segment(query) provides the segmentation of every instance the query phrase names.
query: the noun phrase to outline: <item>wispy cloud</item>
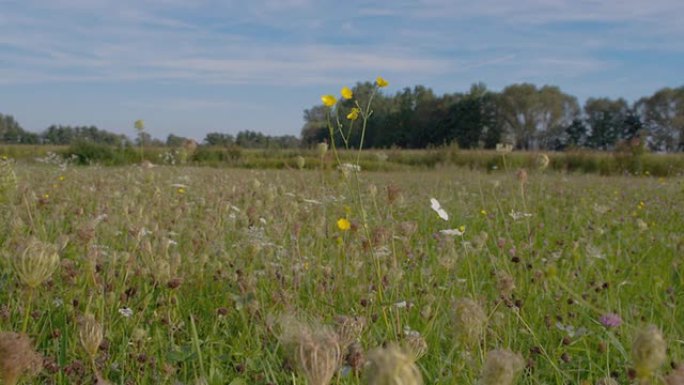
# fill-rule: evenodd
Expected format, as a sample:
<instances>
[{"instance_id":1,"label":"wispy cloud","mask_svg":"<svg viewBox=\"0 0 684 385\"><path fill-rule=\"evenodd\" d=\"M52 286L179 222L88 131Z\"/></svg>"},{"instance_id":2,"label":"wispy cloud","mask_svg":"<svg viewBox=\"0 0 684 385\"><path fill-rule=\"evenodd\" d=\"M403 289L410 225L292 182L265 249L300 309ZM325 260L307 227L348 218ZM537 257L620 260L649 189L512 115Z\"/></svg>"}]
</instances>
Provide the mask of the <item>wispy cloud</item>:
<instances>
[{"instance_id":1,"label":"wispy cloud","mask_svg":"<svg viewBox=\"0 0 684 385\"><path fill-rule=\"evenodd\" d=\"M301 124L299 110L308 107L318 92L382 74L391 79L393 88L421 83L440 92L456 92L479 80L499 88L517 81L555 84L586 97L594 86L597 94L623 93L627 96L652 92L654 87L678 76L676 64L684 62L684 26L679 19L684 13L684 2L677 0L627 0L619 1L577 0L484 0L476 2L461 0L421 0L318 2L311 0L255 0L247 2L208 0L43 0L0 1L0 85L18 90L28 86L43 90L82 85L109 87L123 94L138 94L136 114L170 105L178 113L202 112L209 123L209 112L244 101L246 105L257 105L262 93L308 93L279 102L280 112L294 108L295 121L286 123L285 131L296 132ZM192 97L182 98L154 93L157 88L193 93ZM0 95L0 107L21 109L15 99ZM275 125L257 121L267 114L259 114L251 128ZM660 61L651 64L640 55L659 55ZM182 120L170 110L168 119ZM645 73L654 79L651 83L644 79ZM216 95L199 96L207 91Z\"/></svg>"}]
</instances>

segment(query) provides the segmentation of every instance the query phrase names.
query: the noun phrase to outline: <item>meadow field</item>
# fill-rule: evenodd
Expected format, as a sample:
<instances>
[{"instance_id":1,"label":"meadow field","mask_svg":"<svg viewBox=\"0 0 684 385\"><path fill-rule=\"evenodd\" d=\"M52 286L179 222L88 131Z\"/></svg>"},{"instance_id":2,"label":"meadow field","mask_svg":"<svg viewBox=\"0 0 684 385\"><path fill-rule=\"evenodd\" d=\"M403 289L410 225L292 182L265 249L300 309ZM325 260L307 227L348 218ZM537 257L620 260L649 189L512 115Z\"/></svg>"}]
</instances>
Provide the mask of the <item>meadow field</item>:
<instances>
[{"instance_id":1,"label":"meadow field","mask_svg":"<svg viewBox=\"0 0 684 385\"><path fill-rule=\"evenodd\" d=\"M485 172L456 167L392 171L314 169L256 170L180 166L63 167L19 162L5 165L0 210L0 379L2 384L365 384L684 384L684 354L684 179L680 176L604 176L528 168L527 172L500 168Z\"/></svg>"}]
</instances>

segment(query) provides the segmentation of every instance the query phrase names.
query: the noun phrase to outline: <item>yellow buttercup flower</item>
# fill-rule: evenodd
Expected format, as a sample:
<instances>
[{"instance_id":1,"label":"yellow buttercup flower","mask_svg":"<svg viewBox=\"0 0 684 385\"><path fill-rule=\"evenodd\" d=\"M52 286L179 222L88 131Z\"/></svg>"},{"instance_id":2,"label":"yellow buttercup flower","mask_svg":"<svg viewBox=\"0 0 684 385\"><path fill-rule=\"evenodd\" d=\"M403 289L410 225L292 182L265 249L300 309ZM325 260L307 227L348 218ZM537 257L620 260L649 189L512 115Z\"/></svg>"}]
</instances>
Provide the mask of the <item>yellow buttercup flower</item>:
<instances>
[{"instance_id":1,"label":"yellow buttercup flower","mask_svg":"<svg viewBox=\"0 0 684 385\"><path fill-rule=\"evenodd\" d=\"M346 116L347 118L348 119L353 121L358 119L360 111L360 109L358 108L352 108L352 109L348 115Z\"/></svg>"},{"instance_id":2,"label":"yellow buttercup flower","mask_svg":"<svg viewBox=\"0 0 684 385\"><path fill-rule=\"evenodd\" d=\"M353 93L351 89L345 86L341 90L341 94L344 99L348 100L353 98Z\"/></svg>"},{"instance_id":3,"label":"yellow buttercup flower","mask_svg":"<svg viewBox=\"0 0 684 385\"><path fill-rule=\"evenodd\" d=\"M345 218L341 218L337 220L337 225L340 230L345 231L349 230L351 227L351 223Z\"/></svg>"},{"instance_id":4,"label":"yellow buttercup flower","mask_svg":"<svg viewBox=\"0 0 684 385\"><path fill-rule=\"evenodd\" d=\"M383 77L379 76L376 79L376 84L381 88L388 86L389 84Z\"/></svg>"},{"instance_id":5,"label":"yellow buttercup flower","mask_svg":"<svg viewBox=\"0 0 684 385\"><path fill-rule=\"evenodd\" d=\"M323 95L321 98L322 101L325 106L329 107L333 107L337 102L336 98L332 95Z\"/></svg>"}]
</instances>

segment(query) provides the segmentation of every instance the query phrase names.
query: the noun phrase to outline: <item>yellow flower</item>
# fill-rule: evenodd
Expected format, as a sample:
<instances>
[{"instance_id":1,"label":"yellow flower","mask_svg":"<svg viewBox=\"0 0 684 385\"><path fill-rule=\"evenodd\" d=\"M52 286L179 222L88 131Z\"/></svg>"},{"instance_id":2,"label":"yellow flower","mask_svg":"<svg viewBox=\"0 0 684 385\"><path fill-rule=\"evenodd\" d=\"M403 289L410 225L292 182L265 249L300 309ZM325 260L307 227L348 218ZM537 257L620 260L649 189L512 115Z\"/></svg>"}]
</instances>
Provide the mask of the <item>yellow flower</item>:
<instances>
[{"instance_id":1,"label":"yellow flower","mask_svg":"<svg viewBox=\"0 0 684 385\"><path fill-rule=\"evenodd\" d=\"M337 102L336 98L332 95L323 95L321 98L322 101L325 106L329 107L333 107Z\"/></svg>"},{"instance_id":2,"label":"yellow flower","mask_svg":"<svg viewBox=\"0 0 684 385\"><path fill-rule=\"evenodd\" d=\"M464 233L466 229L465 225L460 225L462 226L459 226L458 230L462 233Z\"/></svg>"},{"instance_id":3,"label":"yellow flower","mask_svg":"<svg viewBox=\"0 0 684 385\"><path fill-rule=\"evenodd\" d=\"M337 220L337 225L340 230L345 231L349 230L351 227L351 223L345 218L341 218Z\"/></svg>"},{"instance_id":4,"label":"yellow flower","mask_svg":"<svg viewBox=\"0 0 684 385\"><path fill-rule=\"evenodd\" d=\"M64 181L65 179L66 178L62 175L61 174L58 178L59 181Z\"/></svg>"},{"instance_id":5,"label":"yellow flower","mask_svg":"<svg viewBox=\"0 0 684 385\"><path fill-rule=\"evenodd\" d=\"M486 216L487 216L488 212L485 210L483 208L480 212L481 215Z\"/></svg>"},{"instance_id":6,"label":"yellow flower","mask_svg":"<svg viewBox=\"0 0 684 385\"><path fill-rule=\"evenodd\" d=\"M389 84L383 77L379 76L376 79L376 83L380 88L387 87Z\"/></svg>"},{"instance_id":7,"label":"yellow flower","mask_svg":"<svg viewBox=\"0 0 684 385\"><path fill-rule=\"evenodd\" d=\"M347 116L347 120L348 119L353 121L358 119L360 111L360 109L355 107L356 108L353 108Z\"/></svg>"},{"instance_id":8,"label":"yellow flower","mask_svg":"<svg viewBox=\"0 0 684 385\"><path fill-rule=\"evenodd\" d=\"M185 188L181 187L177 189L177 193L180 194L185 194L186 191Z\"/></svg>"},{"instance_id":9,"label":"yellow flower","mask_svg":"<svg viewBox=\"0 0 684 385\"><path fill-rule=\"evenodd\" d=\"M345 86L341 90L341 94L344 99L348 100L353 98L353 93L351 89Z\"/></svg>"}]
</instances>

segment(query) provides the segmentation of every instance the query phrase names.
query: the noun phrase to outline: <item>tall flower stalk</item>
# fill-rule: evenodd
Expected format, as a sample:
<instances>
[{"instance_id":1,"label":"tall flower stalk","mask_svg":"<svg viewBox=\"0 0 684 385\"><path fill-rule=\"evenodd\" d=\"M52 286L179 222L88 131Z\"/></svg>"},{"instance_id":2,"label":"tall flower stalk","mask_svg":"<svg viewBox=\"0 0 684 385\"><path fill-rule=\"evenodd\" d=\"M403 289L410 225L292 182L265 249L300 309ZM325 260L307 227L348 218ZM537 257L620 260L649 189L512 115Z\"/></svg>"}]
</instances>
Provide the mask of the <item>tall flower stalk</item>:
<instances>
[{"instance_id":1,"label":"tall flower stalk","mask_svg":"<svg viewBox=\"0 0 684 385\"><path fill-rule=\"evenodd\" d=\"M352 89L343 86L340 93L343 100L353 100L353 106L346 115L346 124L340 119L338 99L332 95L322 95L321 100L325 106L329 108L327 112L327 123L329 131L331 146L338 168L344 173L348 188L360 215L364 234L369 242L372 242L368 221L367 213L363 204L360 183L358 175L361 169L360 164L360 159L363 148L368 122L373 113L372 102L379 89L388 86L388 82L378 75L367 101L363 104L355 98ZM353 164L342 163L335 138L337 134L340 137L346 151L356 150L356 156ZM382 273L379 262L375 255L372 243L370 249L375 266L378 282L378 294L382 300ZM354 148L351 139L356 124L359 119L361 120L361 130L358 148Z\"/></svg>"}]
</instances>

